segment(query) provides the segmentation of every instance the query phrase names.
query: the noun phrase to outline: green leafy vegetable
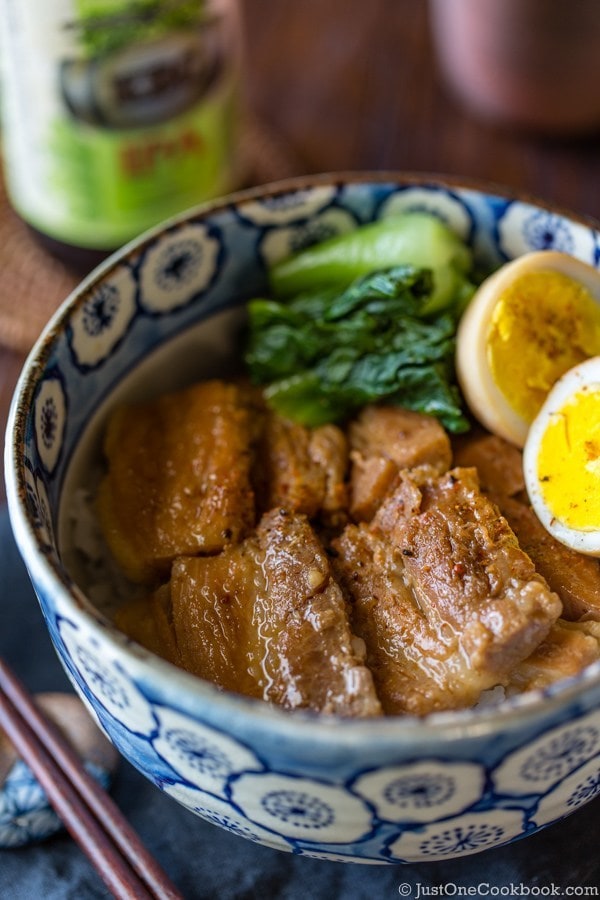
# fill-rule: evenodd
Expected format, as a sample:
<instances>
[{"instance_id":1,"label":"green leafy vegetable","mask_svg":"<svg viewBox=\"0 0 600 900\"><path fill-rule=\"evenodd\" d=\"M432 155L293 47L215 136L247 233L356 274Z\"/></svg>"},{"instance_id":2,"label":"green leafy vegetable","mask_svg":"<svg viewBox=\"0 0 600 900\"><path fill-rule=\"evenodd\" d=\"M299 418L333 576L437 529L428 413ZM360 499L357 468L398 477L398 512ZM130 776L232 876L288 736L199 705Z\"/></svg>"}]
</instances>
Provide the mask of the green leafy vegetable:
<instances>
[{"instance_id":1,"label":"green leafy vegetable","mask_svg":"<svg viewBox=\"0 0 600 900\"><path fill-rule=\"evenodd\" d=\"M465 244L435 215L424 212L409 212L380 220L312 246L275 265L270 273L273 290L276 296L291 296L301 292L333 285L338 288L347 286L359 276L403 264L430 269L433 275L433 283L424 313L433 313L452 306L457 295L470 296L473 290L467 277L472 265L471 253Z\"/></svg>"},{"instance_id":2,"label":"green leafy vegetable","mask_svg":"<svg viewBox=\"0 0 600 900\"><path fill-rule=\"evenodd\" d=\"M343 290L330 287L301 294L285 303L258 298L249 303L249 334L245 357L254 383L269 385L265 392L270 403L282 414L309 426L342 420L365 404L385 399L415 410L437 416L451 432L466 431L468 423L462 412L459 392L454 383L454 358L456 319L452 312L427 314L434 285L431 271L408 265L401 265L360 278Z\"/></svg>"}]
</instances>

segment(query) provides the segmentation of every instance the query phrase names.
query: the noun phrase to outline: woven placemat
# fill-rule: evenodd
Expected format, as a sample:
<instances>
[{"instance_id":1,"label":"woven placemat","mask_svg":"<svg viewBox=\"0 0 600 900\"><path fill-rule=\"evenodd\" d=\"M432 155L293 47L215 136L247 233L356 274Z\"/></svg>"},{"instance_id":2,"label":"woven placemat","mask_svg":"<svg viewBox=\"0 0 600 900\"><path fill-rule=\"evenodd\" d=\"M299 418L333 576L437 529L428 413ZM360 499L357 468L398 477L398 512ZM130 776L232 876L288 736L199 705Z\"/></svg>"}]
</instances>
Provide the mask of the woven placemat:
<instances>
[{"instance_id":1,"label":"woven placemat","mask_svg":"<svg viewBox=\"0 0 600 900\"><path fill-rule=\"evenodd\" d=\"M40 245L27 227L12 209L7 198L4 185L0 176L0 344L22 352L29 350L54 311L81 279L81 275L70 270ZM303 173L301 164L287 143L256 118L248 118L242 130L240 152L244 188Z\"/></svg>"}]
</instances>

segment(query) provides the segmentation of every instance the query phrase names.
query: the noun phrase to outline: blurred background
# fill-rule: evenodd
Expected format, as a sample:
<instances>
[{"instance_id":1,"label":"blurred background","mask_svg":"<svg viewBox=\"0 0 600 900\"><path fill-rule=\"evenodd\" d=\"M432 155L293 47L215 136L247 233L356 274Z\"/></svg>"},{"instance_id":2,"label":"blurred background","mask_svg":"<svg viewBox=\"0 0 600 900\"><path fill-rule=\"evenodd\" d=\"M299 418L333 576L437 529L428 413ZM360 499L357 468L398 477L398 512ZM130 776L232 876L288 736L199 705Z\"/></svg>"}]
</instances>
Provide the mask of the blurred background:
<instances>
[{"instance_id":1,"label":"blurred background","mask_svg":"<svg viewBox=\"0 0 600 900\"><path fill-rule=\"evenodd\" d=\"M600 217L600 101L596 101L595 67L600 68L600 11L592 0L416 0L239 0L242 42L241 103L232 138L244 162L233 187L249 186L294 175L337 170L399 170L438 173L495 183L504 189L524 191L587 216ZM81 276L46 251L12 209L3 191L0 195L0 426L3 430L10 397L25 354L56 307Z\"/></svg>"},{"instance_id":2,"label":"blurred background","mask_svg":"<svg viewBox=\"0 0 600 900\"><path fill-rule=\"evenodd\" d=\"M569 206L583 213L600 216L600 141L597 133L549 135L515 128L509 123L485 119L464 107L439 70L428 25L429 6L425 0L330 0L326 4L315 0L292 1L244 0L246 47L247 95L251 107L273 131L281 136L297 154L297 165L310 172L351 168L395 169L442 172L495 181L507 187L535 192L548 201ZM439 0L450 18L459 10L461 0ZM579 44L568 45L569 34L560 35L574 61L577 57ZM590 81L580 89L589 95L598 93L595 84ZM558 5L577 13L578 0L568 4L558 0ZM548 13L557 0L535 2ZM544 75L547 80L558 80L551 70ZM479 5L486 6L486 0L475 0L471 7ZM564 69L557 76L564 81L569 75ZM596 44L596 57L600 62L600 45Z\"/></svg>"}]
</instances>

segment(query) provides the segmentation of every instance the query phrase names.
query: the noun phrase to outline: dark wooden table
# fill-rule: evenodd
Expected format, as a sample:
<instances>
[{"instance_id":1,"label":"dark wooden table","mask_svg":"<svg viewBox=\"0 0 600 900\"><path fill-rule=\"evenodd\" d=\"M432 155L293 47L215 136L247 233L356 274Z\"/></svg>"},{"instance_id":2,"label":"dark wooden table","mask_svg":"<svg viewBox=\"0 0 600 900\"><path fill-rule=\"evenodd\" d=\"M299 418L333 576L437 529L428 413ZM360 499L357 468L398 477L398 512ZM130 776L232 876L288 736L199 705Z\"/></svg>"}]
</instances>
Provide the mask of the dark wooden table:
<instances>
[{"instance_id":1,"label":"dark wooden table","mask_svg":"<svg viewBox=\"0 0 600 900\"><path fill-rule=\"evenodd\" d=\"M410 170L465 175L534 194L554 203L600 218L600 134L577 140L551 139L503 130L472 118L449 95L437 75L428 32L426 0L242 0L245 40L245 86L248 104L293 151L297 173L343 170ZM5 346L0 347L0 428L4 429L9 402L24 355ZM0 247L1 272L13 264L4 248Z\"/></svg>"}]
</instances>

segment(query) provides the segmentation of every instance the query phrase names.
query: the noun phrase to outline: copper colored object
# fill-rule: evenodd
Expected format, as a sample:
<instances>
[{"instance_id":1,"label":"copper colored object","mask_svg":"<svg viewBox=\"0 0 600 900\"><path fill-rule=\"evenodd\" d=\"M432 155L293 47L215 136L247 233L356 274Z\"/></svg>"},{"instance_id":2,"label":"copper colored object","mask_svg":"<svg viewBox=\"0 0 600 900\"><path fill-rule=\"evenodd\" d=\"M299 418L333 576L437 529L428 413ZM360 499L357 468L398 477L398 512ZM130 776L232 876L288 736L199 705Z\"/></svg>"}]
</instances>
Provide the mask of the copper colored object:
<instances>
[{"instance_id":1,"label":"copper colored object","mask_svg":"<svg viewBox=\"0 0 600 900\"><path fill-rule=\"evenodd\" d=\"M548 133L571 134L589 131L600 126L600 95L596 88L600 74L600 10L597 0L517 0L430 0L431 27L442 77L451 90L477 115L504 124Z\"/></svg>"}]
</instances>

